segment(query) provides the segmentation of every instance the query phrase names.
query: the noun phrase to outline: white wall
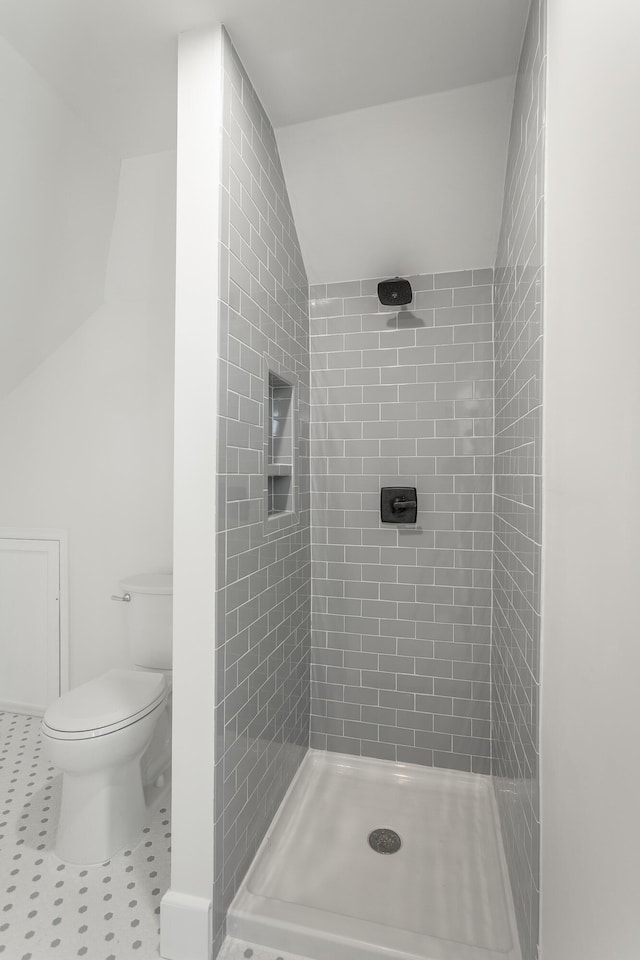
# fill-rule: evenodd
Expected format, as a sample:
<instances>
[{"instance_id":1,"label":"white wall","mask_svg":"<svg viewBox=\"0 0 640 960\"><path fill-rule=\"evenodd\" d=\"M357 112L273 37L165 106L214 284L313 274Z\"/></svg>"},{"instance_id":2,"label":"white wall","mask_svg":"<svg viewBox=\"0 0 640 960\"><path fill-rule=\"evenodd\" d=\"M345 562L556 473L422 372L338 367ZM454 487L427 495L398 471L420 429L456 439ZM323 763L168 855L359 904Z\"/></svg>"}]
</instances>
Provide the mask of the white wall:
<instances>
[{"instance_id":1,"label":"white wall","mask_svg":"<svg viewBox=\"0 0 640 960\"><path fill-rule=\"evenodd\" d=\"M441 93L400 101L277 129L276 134L288 190L310 283L348 280L352 278L434 273L494 264L496 255L501 213L514 84L512 77ZM393 69L393 53L381 69Z\"/></svg>"},{"instance_id":2,"label":"white wall","mask_svg":"<svg viewBox=\"0 0 640 960\"><path fill-rule=\"evenodd\" d=\"M640 338L638 278L640 259L640 144L640 6L627 0L610 0L605 11L600 0L554 0L549 5L549 34L545 353L543 645L542 705L542 960L636 960L640 953L639 864L640 850L640 714L638 688L640 673L639 587L640 577Z\"/></svg>"},{"instance_id":3,"label":"white wall","mask_svg":"<svg viewBox=\"0 0 640 960\"><path fill-rule=\"evenodd\" d=\"M44 362L0 402L0 525L68 528L70 567L70 679L73 686L111 667L128 663L122 626L122 605L109 601L120 576L137 572L170 570L172 562L172 450L175 154L167 153L126 160L121 169L117 208L107 269L105 303L89 316Z\"/></svg>"},{"instance_id":4,"label":"white wall","mask_svg":"<svg viewBox=\"0 0 640 960\"><path fill-rule=\"evenodd\" d=\"M174 606L173 641L172 842L171 885L161 903L161 955L169 960L209 960L212 942L214 862L214 712L215 698L217 446L218 400L218 306L220 240L219 199L222 139L222 28L184 33L179 40L178 77L175 388Z\"/></svg>"},{"instance_id":5,"label":"white wall","mask_svg":"<svg viewBox=\"0 0 640 960\"><path fill-rule=\"evenodd\" d=\"M0 260L0 398L6 394L102 303L106 260L109 247L118 183L119 160L95 140L87 129L32 68L0 37Z\"/></svg>"}]
</instances>

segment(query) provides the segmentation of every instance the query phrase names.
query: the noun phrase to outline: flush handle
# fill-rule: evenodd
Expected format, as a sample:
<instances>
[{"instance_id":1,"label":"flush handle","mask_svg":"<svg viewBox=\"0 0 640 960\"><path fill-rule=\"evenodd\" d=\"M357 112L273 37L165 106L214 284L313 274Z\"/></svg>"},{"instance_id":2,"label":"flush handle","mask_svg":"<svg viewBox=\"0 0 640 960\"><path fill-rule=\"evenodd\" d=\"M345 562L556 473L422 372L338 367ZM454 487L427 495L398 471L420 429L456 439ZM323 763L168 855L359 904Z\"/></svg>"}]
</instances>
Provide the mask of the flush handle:
<instances>
[{"instance_id":1,"label":"flush handle","mask_svg":"<svg viewBox=\"0 0 640 960\"><path fill-rule=\"evenodd\" d=\"M131 596L129 593L125 593L123 596L112 595L111 598L112 601L125 602L131 602Z\"/></svg>"}]
</instances>

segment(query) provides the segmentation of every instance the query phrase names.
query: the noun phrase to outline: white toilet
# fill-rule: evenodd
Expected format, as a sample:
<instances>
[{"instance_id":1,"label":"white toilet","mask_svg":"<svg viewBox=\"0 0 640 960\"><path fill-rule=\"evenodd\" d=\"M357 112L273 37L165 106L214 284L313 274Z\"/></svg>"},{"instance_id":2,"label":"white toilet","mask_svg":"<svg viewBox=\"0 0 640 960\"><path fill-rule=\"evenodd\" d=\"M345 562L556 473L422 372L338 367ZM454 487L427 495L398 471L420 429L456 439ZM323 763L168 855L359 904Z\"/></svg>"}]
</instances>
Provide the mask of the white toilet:
<instances>
[{"instance_id":1,"label":"white toilet","mask_svg":"<svg viewBox=\"0 0 640 960\"><path fill-rule=\"evenodd\" d=\"M61 808L54 849L59 858L69 863L87 865L106 861L122 848L133 844L150 810L167 790L170 765L170 705L172 633L172 575L144 575L131 576L121 582L125 609L132 669L114 669L69 691L48 707L42 722L41 733L50 761L63 772Z\"/></svg>"}]
</instances>

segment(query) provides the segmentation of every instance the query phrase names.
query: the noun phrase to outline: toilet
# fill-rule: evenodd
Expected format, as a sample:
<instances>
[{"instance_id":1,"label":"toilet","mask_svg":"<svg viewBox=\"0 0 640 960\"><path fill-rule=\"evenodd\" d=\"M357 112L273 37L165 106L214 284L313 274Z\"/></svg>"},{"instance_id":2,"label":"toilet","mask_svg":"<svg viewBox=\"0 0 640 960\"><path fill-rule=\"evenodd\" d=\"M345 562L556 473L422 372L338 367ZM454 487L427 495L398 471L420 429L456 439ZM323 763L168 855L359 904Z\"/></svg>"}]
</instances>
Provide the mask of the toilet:
<instances>
[{"instance_id":1,"label":"toilet","mask_svg":"<svg viewBox=\"0 0 640 960\"><path fill-rule=\"evenodd\" d=\"M170 763L170 711L172 628L172 575L144 574L125 578L120 584L123 603L132 669L112 669L64 694L46 709L40 730L49 761L62 772L62 798L54 849L60 860L82 866L104 862L122 849L136 843L143 823L168 790Z\"/></svg>"}]
</instances>

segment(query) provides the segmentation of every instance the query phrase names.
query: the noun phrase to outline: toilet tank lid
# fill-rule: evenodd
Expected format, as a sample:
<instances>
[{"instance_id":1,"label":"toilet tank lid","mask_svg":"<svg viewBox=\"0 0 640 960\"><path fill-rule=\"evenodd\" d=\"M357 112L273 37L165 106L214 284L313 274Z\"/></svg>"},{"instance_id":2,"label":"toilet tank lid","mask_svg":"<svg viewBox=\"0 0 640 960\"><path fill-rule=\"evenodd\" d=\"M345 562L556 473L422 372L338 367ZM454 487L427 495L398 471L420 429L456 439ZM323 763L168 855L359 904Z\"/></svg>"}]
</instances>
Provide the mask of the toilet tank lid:
<instances>
[{"instance_id":1,"label":"toilet tank lid","mask_svg":"<svg viewBox=\"0 0 640 960\"><path fill-rule=\"evenodd\" d=\"M124 591L132 593L151 594L172 594L173 590L173 578L172 574L140 574L128 576L124 578L119 582Z\"/></svg>"},{"instance_id":2,"label":"toilet tank lid","mask_svg":"<svg viewBox=\"0 0 640 960\"><path fill-rule=\"evenodd\" d=\"M52 729L67 732L75 732L97 730L135 717L162 698L166 689L166 682L163 675L157 672L112 669L95 679L80 685L65 694L47 708L44 718L45 724Z\"/></svg>"}]
</instances>

